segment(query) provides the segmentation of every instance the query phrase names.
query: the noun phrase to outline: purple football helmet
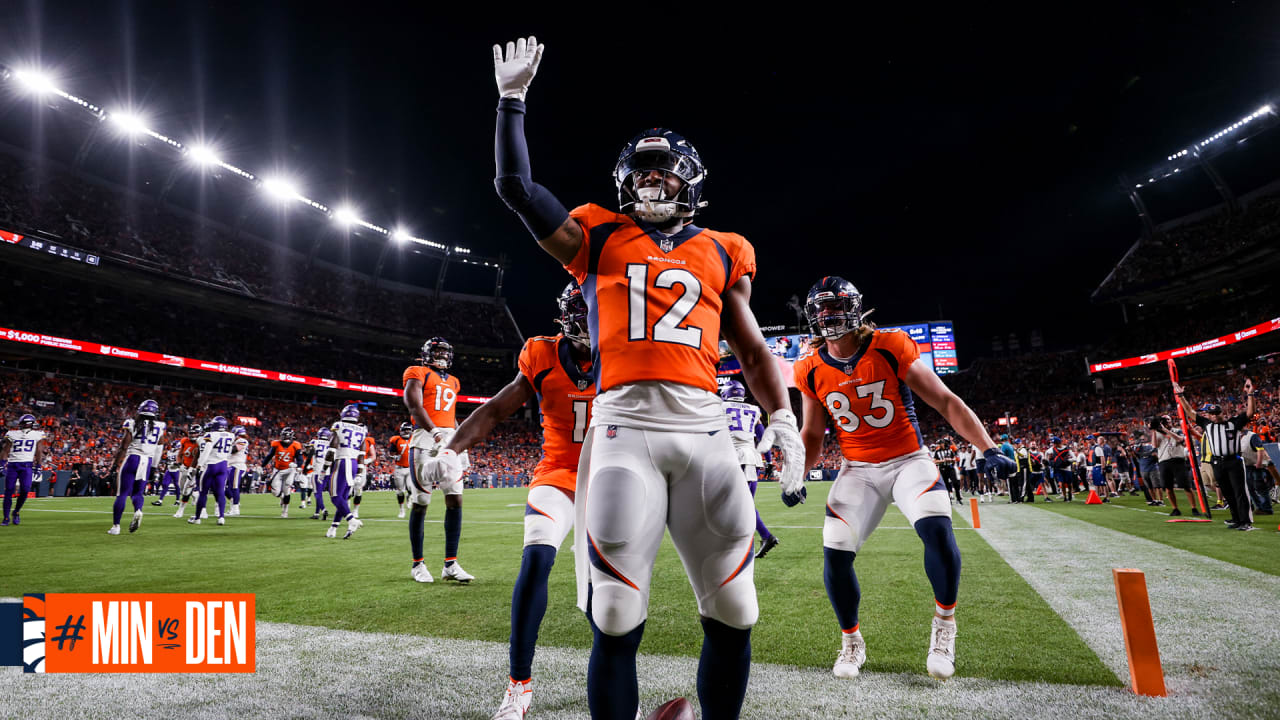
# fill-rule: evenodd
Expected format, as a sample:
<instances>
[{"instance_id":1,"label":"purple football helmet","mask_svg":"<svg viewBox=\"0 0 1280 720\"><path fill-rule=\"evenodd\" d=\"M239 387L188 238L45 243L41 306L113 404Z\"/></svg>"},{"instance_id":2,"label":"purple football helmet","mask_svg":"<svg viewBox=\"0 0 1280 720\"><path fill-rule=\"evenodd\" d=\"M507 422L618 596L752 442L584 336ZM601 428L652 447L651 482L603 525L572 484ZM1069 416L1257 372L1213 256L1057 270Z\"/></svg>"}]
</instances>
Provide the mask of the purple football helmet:
<instances>
[{"instance_id":1,"label":"purple football helmet","mask_svg":"<svg viewBox=\"0 0 1280 720\"><path fill-rule=\"evenodd\" d=\"M340 420L350 422L358 422L360 414L358 405L351 404L344 407L340 414Z\"/></svg>"},{"instance_id":2,"label":"purple football helmet","mask_svg":"<svg viewBox=\"0 0 1280 720\"><path fill-rule=\"evenodd\" d=\"M31 429L35 427L36 423L36 418L30 414L24 414L19 418L18 425L20 429Z\"/></svg>"},{"instance_id":3,"label":"purple football helmet","mask_svg":"<svg viewBox=\"0 0 1280 720\"><path fill-rule=\"evenodd\" d=\"M205 430L226 431L228 424L226 418L220 415L212 418L206 426Z\"/></svg>"},{"instance_id":4,"label":"purple football helmet","mask_svg":"<svg viewBox=\"0 0 1280 720\"><path fill-rule=\"evenodd\" d=\"M159 405L155 400L147 399L142 402L138 407L138 414L141 415L155 417L159 412Z\"/></svg>"},{"instance_id":5,"label":"purple football helmet","mask_svg":"<svg viewBox=\"0 0 1280 720\"><path fill-rule=\"evenodd\" d=\"M720 396L725 400L744 400L746 396L746 390L743 384L735 380L730 380L720 389Z\"/></svg>"},{"instance_id":6,"label":"purple football helmet","mask_svg":"<svg viewBox=\"0 0 1280 720\"><path fill-rule=\"evenodd\" d=\"M246 429L242 426L237 425L232 428L231 431L233 435L240 436L246 435Z\"/></svg>"},{"instance_id":7,"label":"purple football helmet","mask_svg":"<svg viewBox=\"0 0 1280 720\"><path fill-rule=\"evenodd\" d=\"M317 433L317 438L324 440L330 440L332 436L332 432L327 428L320 428Z\"/></svg>"}]
</instances>

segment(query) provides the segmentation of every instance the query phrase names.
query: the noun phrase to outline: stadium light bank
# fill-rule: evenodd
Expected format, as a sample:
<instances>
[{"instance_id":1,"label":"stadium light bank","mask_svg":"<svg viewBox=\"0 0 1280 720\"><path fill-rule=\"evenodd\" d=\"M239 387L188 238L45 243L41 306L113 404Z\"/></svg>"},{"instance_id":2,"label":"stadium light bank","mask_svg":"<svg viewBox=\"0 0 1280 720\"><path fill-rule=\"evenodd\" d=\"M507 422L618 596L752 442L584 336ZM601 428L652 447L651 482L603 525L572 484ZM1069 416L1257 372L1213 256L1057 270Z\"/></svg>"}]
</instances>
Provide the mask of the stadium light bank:
<instances>
[{"instance_id":1,"label":"stadium light bank","mask_svg":"<svg viewBox=\"0 0 1280 720\"><path fill-rule=\"evenodd\" d=\"M1264 129L1258 121L1268 118L1276 118L1274 106L1268 103L1246 116L1197 142L1168 155L1165 160L1167 164L1149 173L1146 181L1135 183L1133 187L1138 189L1178 174L1186 167L1183 163L1202 158L1224 149L1224 144L1220 141L1233 136L1240 136L1243 130L1247 133L1239 141L1243 141L1256 132L1260 132Z\"/></svg>"},{"instance_id":2,"label":"stadium light bank","mask_svg":"<svg viewBox=\"0 0 1280 720\"><path fill-rule=\"evenodd\" d=\"M39 97L56 96L77 106L89 113L98 121L107 121L129 137L149 137L174 149L200 167L216 166L256 185L269 195L277 199L297 201L331 217L345 226L357 226L382 235L397 242L407 241L428 247L446 255L469 255L472 250L416 237L401 228L393 232L384 227L361 219L348 209L331 212L327 205L300 194L295 183L278 178L260 178L253 173L225 162L207 145L197 142L187 144L152 129L142 115L134 111L123 109L109 111L59 88L50 74L33 68L16 68L0 63L0 79L11 82L24 94ZM488 267L498 267L498 263L470 262L467 264L482 264Z\"/></svg>"}]
</instances>

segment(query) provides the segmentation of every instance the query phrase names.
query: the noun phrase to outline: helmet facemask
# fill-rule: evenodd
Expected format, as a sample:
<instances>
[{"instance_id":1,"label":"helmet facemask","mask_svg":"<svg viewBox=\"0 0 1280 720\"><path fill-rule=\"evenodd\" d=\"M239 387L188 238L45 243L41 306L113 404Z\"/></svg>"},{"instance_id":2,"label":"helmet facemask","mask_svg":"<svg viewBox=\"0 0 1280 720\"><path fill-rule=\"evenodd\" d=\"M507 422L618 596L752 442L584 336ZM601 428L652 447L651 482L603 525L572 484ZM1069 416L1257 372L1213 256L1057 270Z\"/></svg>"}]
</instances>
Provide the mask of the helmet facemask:
<instances>
[{"instance_id":1,"label":"helmet facemask","mask_svg":"<svg viewBox=\"0 0 1280 720\"><path fill-rule=\"evenodd\" d=\"M838 296L833 293L824 293L806 302L805 312L812 333L825 339L834 341L858 329L862 323L862 316L859 298Z\"/></svg>"},{"instance_id":2,"label":"helmet facemask","mask_svg":"<svg viewBox=\"0 0 1280 720\"><path fill-rule=\"evenodd\" d=\"M425 343L421 352L421 358L423 365L443 371L450 369L454 355L452 345L440 338L433 338Z\"/></svg>"},{"instance_id":3,"label":"helmet facemask","mask_svg":"<svg viewBox=\"0 0 1280 720\"><path fill-rule=\"evenodd\" d=\"M620 211L650 223L661 225L678 218L691 218L704 203L694 202L692 188L703 180L705 174L700 164L692 157L668 150L655 149L634 153L623 158L615 168L615 183L619 192ZM661 173L662 181L654 186L647 180L654 171ZM669 187L671 178L678 182L679 189L672 193Z\"/></svg>"},{"instance_id":4,"label":"helmet facemask","mask_svg":"<svg viewBox=\"0 0 1280 720\"><path fill-rule=\"evenodd\" d=\"M559 298L560 314L558 321L565 337L582 349L588 349L590 345L590 336L588 328L588 308L581 294L577 293L567 298L563 297Z\"/></svg>"}]
</instances>

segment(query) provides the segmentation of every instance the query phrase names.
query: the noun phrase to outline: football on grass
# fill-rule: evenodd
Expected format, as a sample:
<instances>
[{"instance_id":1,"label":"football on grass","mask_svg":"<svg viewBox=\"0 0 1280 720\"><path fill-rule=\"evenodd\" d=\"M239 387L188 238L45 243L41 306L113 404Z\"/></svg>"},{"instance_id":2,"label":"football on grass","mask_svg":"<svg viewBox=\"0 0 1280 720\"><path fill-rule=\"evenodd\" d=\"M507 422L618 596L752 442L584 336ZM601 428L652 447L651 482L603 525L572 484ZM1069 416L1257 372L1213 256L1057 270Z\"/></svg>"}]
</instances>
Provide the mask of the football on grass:
<instances>
[{"instance_id":1,"label":"football on grass","mask_svg":"<svg viewBox=\"0 0 1280 720\"><path fill-rule=\"evenodd\" d=\"M690 702L682 697L667 702L648 715L646 720L697 720L695 712Z\"/></svg>"}]
</instances>

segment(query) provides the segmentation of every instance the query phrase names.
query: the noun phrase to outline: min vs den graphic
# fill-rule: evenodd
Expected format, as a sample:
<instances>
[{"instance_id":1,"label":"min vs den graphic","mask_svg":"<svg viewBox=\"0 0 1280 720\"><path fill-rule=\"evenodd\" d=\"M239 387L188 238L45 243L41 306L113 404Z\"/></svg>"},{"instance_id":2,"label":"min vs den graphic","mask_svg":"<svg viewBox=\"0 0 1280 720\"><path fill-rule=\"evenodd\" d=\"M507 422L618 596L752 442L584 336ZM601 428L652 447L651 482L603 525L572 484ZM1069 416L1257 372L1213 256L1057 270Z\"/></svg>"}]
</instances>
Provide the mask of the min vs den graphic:
<instances>
[{"instance_id":1,"label":"min vs den graphic","mask_svg":"<svg viewBox=\"0 0 1280 720\"><path fill-rule=\"evenodd\" d=\"M147 594L28 594L23 597L23 662L26 672L68 673L87 672L255 672L255 596L251 594L213 594L151 593Z\"/></svg>"}]
</instances>

